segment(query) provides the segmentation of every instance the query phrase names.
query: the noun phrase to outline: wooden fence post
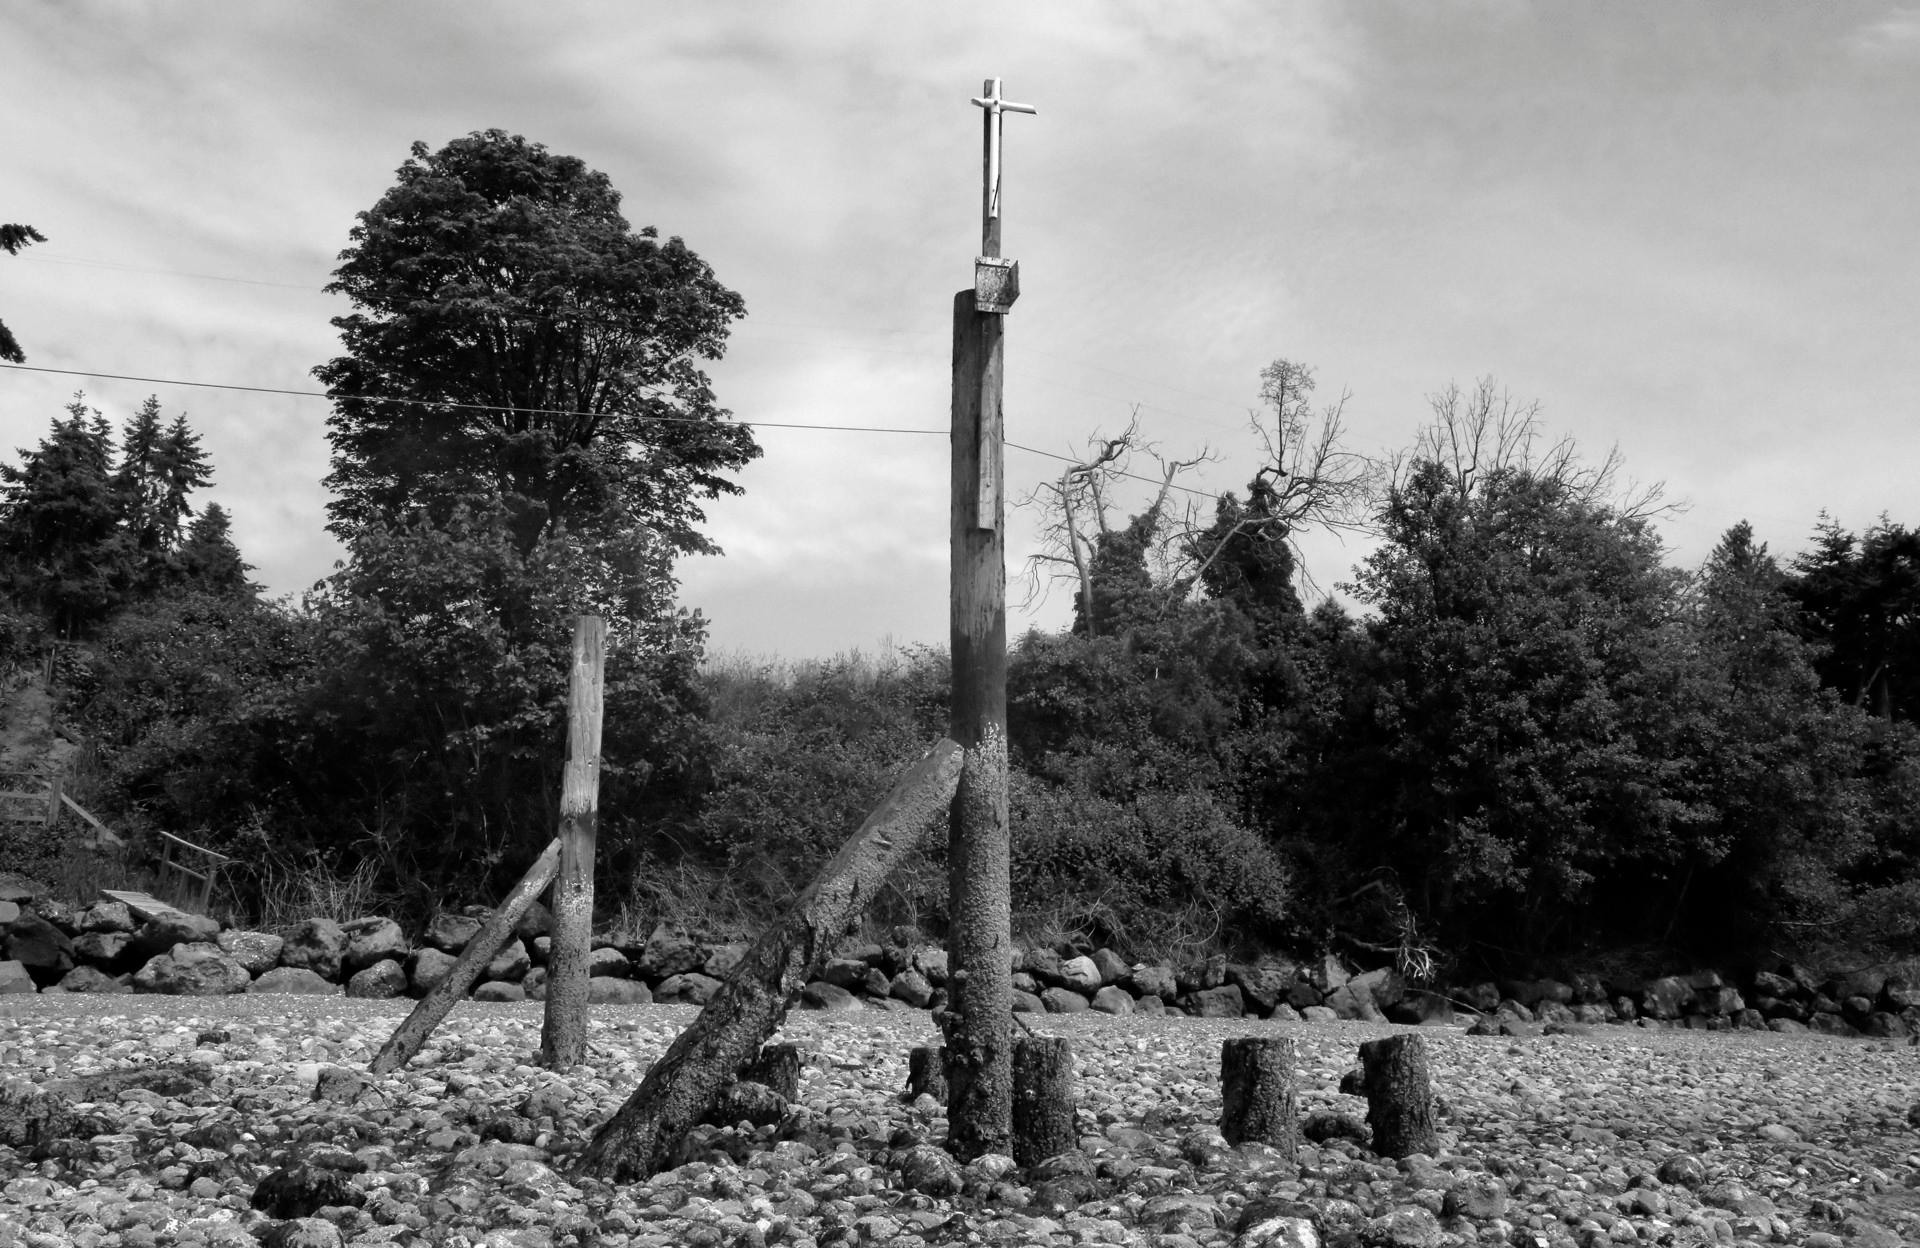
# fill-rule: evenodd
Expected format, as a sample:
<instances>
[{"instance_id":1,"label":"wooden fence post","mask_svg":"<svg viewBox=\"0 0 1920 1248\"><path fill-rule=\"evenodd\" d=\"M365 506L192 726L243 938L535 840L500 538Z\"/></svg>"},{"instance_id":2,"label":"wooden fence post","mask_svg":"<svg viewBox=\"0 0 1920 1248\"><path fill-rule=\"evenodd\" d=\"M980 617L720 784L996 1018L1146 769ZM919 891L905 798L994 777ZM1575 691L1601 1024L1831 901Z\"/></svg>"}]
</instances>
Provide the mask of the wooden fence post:
<instances>
[{"instance_id":1,"label":"wooden fence post","mask_svg":"<svg viewBox=\"0 0 1920 1248\"><path fill-rule=\"evenodd\" d=\"M600 617L588 615L577 618L573 641L569 695L568 750L560 807L560 860L552 891L553 928L550 949L541 1058L549 1068L562 1072L581 1062L587 1037L588 969L594 900L594 866L606 624Z\"/></svg>"}]
</instances>

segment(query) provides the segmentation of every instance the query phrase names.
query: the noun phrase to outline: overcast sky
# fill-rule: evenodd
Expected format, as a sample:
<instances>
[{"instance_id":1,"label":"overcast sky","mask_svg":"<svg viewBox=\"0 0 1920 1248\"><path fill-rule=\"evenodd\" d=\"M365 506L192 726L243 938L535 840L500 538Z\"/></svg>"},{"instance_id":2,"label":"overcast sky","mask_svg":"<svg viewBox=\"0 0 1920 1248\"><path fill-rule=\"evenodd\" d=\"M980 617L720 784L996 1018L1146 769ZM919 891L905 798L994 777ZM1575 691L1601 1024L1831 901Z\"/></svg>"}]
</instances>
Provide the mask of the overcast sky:
<instances>
[{"instance_id":1,"label":"overcast sky","mask_svg":"<svg viewBox=\"0 0 1920 1248\"><path fill-rule=\"evenodd\" d=\"M724 557L684 563L682 599L708 615L714 649L796 657L946 639L948 319L978 244L981 79L1041 111L1006 120L1005 253L1022 263L1023 294L1007 325L1008 439L1065 454L1139 410L1144 434L1168 454L1219 453L1194 484L1241 490L1256 463L1247 421L1263 366L1280 355L1315 367L1323 398L1347 389L1351 446L1380 454L1411 441L1436 390L1490 375L1597 456L1617 443L1631 472L1691 504L1663 530L1676 562L1693 567L1743 517L1783 556L1802 550L1823 507L1857 530L1883 512L1918 522L1920 355L1913 342L1920 259L1920 7L1878 4L965 4L34 3L0 0L0 97L10 122L0 170L0 220L36 225L50 240L0 264L0 312L38 368L299 390L339 345L329 321L345 304L321 292L354 219L390 185L409 148L493 126L526 135L609 174L631 223L682 237L749 306L713 376L721 401L744 421L934 429L934 435L760 430L765 456L740 477L747 494L708 509ZM201 431L244 553L274 594L295 593L329 572L339 552L325 531L323 400L10 370L0 372L0 451L34 445L77 388L118 424L150 393ZM1363 546L1314 541L1309 562L1323 590L1346 578ZM1059 465L1010 449L1011 492L1024 494ZM1009 625L1059 627L1070 601L1059 592ZM1013 591L1037 521L1014 514Z\"/></svg>"}]
</instances>

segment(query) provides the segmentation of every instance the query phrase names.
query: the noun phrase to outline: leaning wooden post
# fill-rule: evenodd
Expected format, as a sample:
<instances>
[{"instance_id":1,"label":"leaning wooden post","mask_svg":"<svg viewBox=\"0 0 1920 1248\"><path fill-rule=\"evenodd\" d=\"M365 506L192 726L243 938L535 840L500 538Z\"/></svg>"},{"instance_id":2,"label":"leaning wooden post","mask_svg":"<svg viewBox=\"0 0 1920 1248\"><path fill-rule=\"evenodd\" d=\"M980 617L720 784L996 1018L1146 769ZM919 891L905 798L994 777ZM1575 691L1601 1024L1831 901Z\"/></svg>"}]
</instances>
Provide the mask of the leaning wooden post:
<instances>
[{"instance_id":1,"label":"leaning wooden post","mask_svg":"<svg viewBox=\"0 0 1920 1248\"><path fill-rule=\"evenodd\" d=\"M1074 1124L1077 1096L1070 1044L1065 1038L1035 1036L1021 1039L1016 1045L1013 1066L1014 1159L1019 1165L1031 1167L1047 1159L1073 1150L1079 1144Z\"/></svg>"},{"instance_id":2,"label":"leaning wooden post","mask_svg":"<svg viewBox=\"0 0 1920 1248\"><path fill-rule=\"evenodd\" d=\"M1273 1146L1288 1160L1296 1158L1298 1146L1298 1121L1294 1075L1294 1045L1286 1037L1240 1037L1222 1042L1221 1071L1223 1098L1221 1133L1230 1146L1250 1141Z\"/></svg>"},{"instance_id":3,"label":"leaning wooden post","mask_svg":"<svg viewBox=\"0 0 1920 1248\"><path fill-rule=\"evenodd\" d=\"M1018 294L1017 266L1000 259L1000 124L1003 111L1035 111L1000 99L998 79L990 79L975 104L985 109L982 254L976 259L974 288L955 295L951 424L950 615L952 682L949 735L965 749L965 764L953 802L950 825L951 1004L946 1028L949 1150L962 1160L1009 1151L1013 1127L1010 857L1007 781L1003 403L1003 319Z\"/></svg>"},{"instance_id":4,"label":"leaning wooden post","mask_svg":"<svg viewBox=\"0 0 1920 1248\"><path fill-rule=\"evenodd\" d=\"M1400 1034L1361 1044L1363 1087L1369 1103L1368 1121L1373 1133L1373 1151L1381 1157L1401 1158L1416 1153L1435 1154L1438 1144L1425 1042L1419 1035Z\"/></svg>"},{"instance_id":5,"label":"leaning wooden post","mask_svg":"<svg viewBox=\"0 0 1920 1248\"><path fill-rule=\"evenodd\" d=\"M502 904L492 912L479 931L470 939L446 975L424 996L370 1062L369 1072L379 1076L397 1070L413 1058L427 1038L458 1001L464 999L478 976L507 943L516 925L557 873L562 842L556 837L523 876Z\"/></svg>"},{"instance_id":6,"label":"leaning wooden post","mask_svg":"<svg viewBox=\"0 0 1920 1248\"><path fill-rule=\"evenodd\" d=\"M542 1060L549 1068L563 1072L583 1060L587 1034L588 968L594 901L594 861L606 624L600 617L587 615L577 618L573 641L569 696L568 753L561 796L560 859L552 895L553 928L550 948L542 1046Z\"/></svg>"},{"instance_id":7,"label":"leaning wooden post","mask_svg":"<svg viewBox=\"0 0 1920 1248\"><path fill-rule=\"evenodd\" d=\"M786 914L759 936L722 987L654 1065L628 1100L596 1133L579 1160L580 1172L611 1180L648 1177L664 1167L689 1128L701 1121L781 1022L802 987L818 975L836 944L900 862L922 845L942 810L949 806L963 761L957 744L944 740L907 772L859 830L822 869Z\"/></svg>"}]
</instances>

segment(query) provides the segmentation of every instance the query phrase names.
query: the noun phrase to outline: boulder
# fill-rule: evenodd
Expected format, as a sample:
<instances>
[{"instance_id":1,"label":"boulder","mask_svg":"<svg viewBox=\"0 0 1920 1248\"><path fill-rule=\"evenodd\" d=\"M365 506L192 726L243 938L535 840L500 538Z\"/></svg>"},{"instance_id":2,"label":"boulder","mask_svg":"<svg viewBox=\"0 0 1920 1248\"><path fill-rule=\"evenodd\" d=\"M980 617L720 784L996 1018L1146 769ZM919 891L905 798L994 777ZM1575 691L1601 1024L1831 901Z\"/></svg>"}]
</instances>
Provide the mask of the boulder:
<instances>
[{"instance_id":1,"label":"boulder","mask_svg":"<svg viewBox=\"0 0 1920 1248\"><path fill-rule=\"evenodd\" d=\"M394 920L378 916L357 918L341 926L348 940L342 963L344 972L357 972L383 960L404 961L411 947L402 928Z\"/></svg>"},{"instance_id":2,"label":"boulder","mask_svg":"<svg viewBox=\"0 0 1920 1248\"><path fill-rule=\"evenodd\" d=\"M699 971L708 958L709 950L694 940L685 930L660 924L649 934L637 968L640 976L654 982L678 974Z\"/></svg>"},{"instance_id":3,"label":"boulder","mask_svg":"<svg viewBox=\"0 0 1920 1248\"><path fill-rule=\"evenodd\" d=\"M1884 969L1869 967L1834 976L1825 987L1826 994L1836 1000L1843 1001L1850 997L1859 996L1872 1000L1880 997L1889 976Z\"/></svg>"},{"instance_id":4,"label":"boulder","mask_svg":"<svg viewBox=\"0 0 1920 1248\"><path fill-rule=\"evenodd\" d=\"M1288 989L1283 1003L1296 1011L1300 1011L1312 1007L1318 1007L1324 1005L1324 994L1307 979L1296 977Z\"/></svg>"},{"instance_id":5,"label":"boulder","mask_svg":"<svg viewBox=\"0 0 1920 1248\"><path fill-rule=\"evenodd\" d=\"M1807 1024L1809 1030L1821 1034L1832 1036L1855 1036L1859 1034L1856 1029L1837 1013L1821 1011L1811 1015Z\"/></svg>"},{"instance_id":6,"label":"boulder","mask_svg":"<svg viewBox=\"0 0 1920 1248\"><path fill-rule=\"evenodd\" d=\"M1135 998L1132 1013L1148 1017L1163 1016L1167 1011L1165 1001L1157 995L1149 995Z\"/></svg>"},{"instance_id":7,"label":"boulder","mask_svg":"<svg viewBox=\"0 0 1920 1248\"><path fill-rule=\"evenodd\" d=\"M519 982L491 981L479 985L472 994L472 1000L498 1003L524 1001L528 999L524 988Z\"/></svg>"},{"instance_id":8,"label":"boulder","mask_svg":"<svg viewBox=\"0 0 1920 1248\"><path fill-rule=\"evenodd\" d=\"M208 917L173 911L159 914L141 924L134 933L132 954L143 963L182 944L215 942L221 929L219 922Z\"/></svg>"},{"instance_id":9,"label":"boulder","mask_svg":"<svg viewBox=\"0 0 1920 1248\"><path fill-rule=\"evenodd\" d=\"M617 948L604 946L591 949L587 961L588 978L634 978L634 967L627 957Z\"/></svg>"},{"instance_id":10,"label":"boulder","mask_svg":"<svg viewBox=\"0 0 1920 1248\"><path fill-rule=\"evenodd\" d=\"M1115 984L1102 987L1094 994L1091 1004L1092 1010L1110 1015L1121 1016L1132 1014L1135 1010L1134 998L1124 989Z\"/></svg>"},{"instance_id":11,"label":"boulder","mask_svg":"<svg viewBox=\"0 0 1920 1248\"><path fill-rule=\"evenodd\" d=\"M475 916L442 912L434 917L423 932L422 938L425 943L445 953L460 954L484 926L484 919Z\"/></svg>"},{"instance_id":12,"label":"boulder","mask_svg":"<svg viewBox=\"0 0 1920 1248\"><path fill-rule=\"evenodd\" d=\"M136 957L133 950L133 935L117 931L89 931L72 940L73 953L78 961L95 967L113 971L128 970L145 960Z\"/></svg>"},{"instance_id":13,"label":"boulder","mask_svg":"<svg viewBox=\"0 0 1920 1248\"><path fill-rule=\"evenodd\" d=\"M1583 972L1571 976L1570 984L1573 994L1573 1004L1582 1005L1605 1004L1609 998L1605 983L1595 974Z\"/></svg>"},{"instance_id":14,"label":"boulder","mask_svg":"<svg viewBox=\"0 0 1920 1248\"><path fill-rule=\"evenodd\" d=\"M507 945L488 964L483 973L484 980L496 982L517 982L524 978L533 965L523 942L517 939L509 939Z\"/></svg>"},{"instance_id":15,"label":"boulder","mask_svg":"<svg viewBox=\"0 0 1920 1248\"><path fill-rule=\"evenodd\" d=\"M871 997L884 1000L890 996L891 980L887 973L876 966L870 966L857 989Z\"/></svg>"},{"instance_id":16,"label":"boulder","mask_svg":"<svg viewBox=\"0 0 1920 1248\"><path fill-rule=\"evenodd\" d=\"M1056 986L1045 988L1039 996L1046 1012L1068 1014L1087 1011L1090 1007L1089 999L1079 992L1069 988Z\"/></svg>"},{"instance_id":17,"label":"boulder","mask_svg":"<svg viewBox=\"0 0 1920 1248\"><path fill-rule=\"evenodd\" d=\"M1325 1007L1331 1009L1338 1018L1349 1020L1379 1021L1384 1019L1377 1004L1363 986L1350 980L1326 995Z\"/></svg>"},{"instance_id":18,"label":"boulder","mask_svg":"<svg viewBox=\"0 0 1920 1248\"><path fill-rule=\"evenodd\" d=\"M724 982L696 971L690 971L668 977L661 982L653 992L653 1000L662 1003L672 1003L704 1006L723 986Z\"/></svg>"},{"instance_id":19,"label":"boulder","mask_svg":"<svg viewBox=\"0 0 1920 1248\"><path fill-rule=\"evenodd\" d=\"M8 928L4 940L0 945L0 957L21 965L36 984L43 986L55 984L75 966L73 941L52 923L34 911L24 910Z\"/></svg>"},{"instance_id":20,"label":"boulder","mask_svg":"<svg viewBox=\"0 0 1920 1248\"><path fill-rule=\"evenodd\" d=\"M1911 1033L1908 1023L1900 1015L1884 1011L1875 1011L1868 1014L1862 1023L1861 1030L1867 1036L1883 1038L1907 1038Z\"/></svg>"},{"instance_id":21,"label":"boulder","mask_svg":"<svg viewBox=\"0 0 1920 1248\"><path fill-rule=\"evenodd\" d=\"M1564 1026L1578 1022L1578 1017L1573 1007L1565 1003L1549 999L1545 999L1540 1002L1535 1012L1535 1021Z\"/></svg>"},{"instance_id":22,"label":"boulder","mask_svg":"<svg viewBox=\"0 0 1920 1248\"><path fill-rule=\"evenodd\" d=\"M80 964L63 977L58 986L63 991L71 993L116 994L131 992L130 984L94 966Z\"/></svg>"},{"instance_id":23,"label":"boulder","mask_svg":"<svg viewBox=\"0 0 1920 1248\"><path fill-rule=\"evenodd\" d=\"M1191 994L1184 1001L1190 1013L1200 1018L1238 1018L1245 1014L1245 1002L1240 988L1232 984L1222 984L1215 987L1205 988Z\"/></svg>"},{"instance_id":24,"label":"boulder","mask_svg":"<svg viewBox=\"0 0 1920 1248\"><path fill-rule=\"evenodd\" d=\"M1329 1007L1321 1005L1307 1007L1301 1011L1303 1021L1310 1023L1327 1023L1338 1021L1339 1016Z\"/></svg>"},{"instance_id":25,"label":"boulder","mask_svg":"<svg viewBox=\"0 0 1920 1248\"><path fill-rule=\"evenodd\" d=\"M1694 990L1687 981L1678 977L1669 976L1648 981L1641 991L1641 1012L1648 1017L1663 1020L1672 1020L1681 1017L1685 1009L1694 1000Z\"/></svg>"},{"instance_id":26,"label":"boulder","mask_svg":"<svg viewBox=\"0 0 1920 1248\"><path fill-rule=\"evenodd\" d=\"M1364 989L1378 1007L1384 1010L1396 1004L1406 995L1408 988L1405 978L1394 967L1385 967L1365 972L1350 979L1348 986L1357 990Z\"/></svg>"},{"instance_id":27,"label":"boulder","mask_svg":"<svg viewBox=\"0 0 1920 1248\"><path fill-rule=\"evenodd\" d=\"M643 981L638 980L606 976L588 979L588 1000L590 1004L629 1005L640 1005L652 1003L656 998ZM510 985L521 993L521 999L525 999L528 994L526 989L520 985ZM670 978L662 987L675 981ZM540 985L544 997L544 980ZM498 985L483 985L483 987L495 987Z\"/></svg>"},{"instance_id":28,"label":"boulder","mask_svg":"<svg viewBox=\"0 0 1920 1248\"><path fill-rule=\"evenodd\" d=\"M382 959L358 971L350 977L346 986L346 995L351 998L372 999L394 999L407 992L409 985L408 975L400 962L389 959Z\"/></svg>"},{"instance_id":29,"label":"boulder","mask_svg":"<svg viewBox=\"0 0 1920 1248\"><path fill-rule=\"evenodd\" d=\"M931 985L937 988L945 985L949 976L950 958L948 951L943 948L922 948L914 953L913 966Z\"/></svg>"},{"instance_id":30,"label":"boulder","mask_svg":"<svg viewBox=\"0 0 1920 1248\"><path fill-rule=\"evenodd\" d=\"M1752 985L1756 996L1780 999L1792 999L1802 995L1802 989L1793 979L1785 975L1767 971L1760 971L1753 974Z\"/></svg>"},{"instance_id":31,"label":"boulder","mask_svg":"<svg viewBox=\"0 0 1920 1248\"><path fill-rule=\"evenodd\" d=\"M858 1010L863 1007L860 1001L844 988L834 984L819 980L808 983L801 991L799 1003L802 1009L834 1013Z\"/></svg>"},{"instance_id":32,"label":"boulder","mask_svg":"<svg viewBox=\"0 0 1920 1248\"><path fill-rule=\"evenodd\" d=\"M243 967L211 941L178 944L169 952L152 957L133 977L133 987L136 991L166 995L218 996L247 991L253 979Z\"/></svg>"},{"instance_id":33,"label":"boulder","mask_svg":"<svg viewBox=\"0 0 1920 1248\"><path fill-rule=\"evenodd\" d=\"M51 891L47 886L29 877L14 871L0 870L0 902L12 902L24 907L37 899L49 896Z\"/></svg>"},{"instance_id":34,"label":"boulder","mask_svg":"<svg viewBox=\"0 0 1920 1248\"><path fill-rule=\"evenodd\" d=\"M1129 988L1136 997L1156 996L1165 1001L1177 995L1177 981L1172 969L1163 965L1136 964L1132 967L1126 980L1122 982L1122 986Z\"/></svg>"},{"instance_id":35,"label":"boulder","mask_svg":"<svg viewBox=\"0 0 1920 1248\"><path fill-rule=\"evenodd\" d=\"M38 991L37 985L24 965L16 960L0 960L0 996L19 994L34 993Z\"/></svg>"},{"instance_id":36,"label":"boulder","mask_svg":"<svg viewBox=\"0 0 1920 1248\"><path fill-rule=\"evenodd\" d=\"M530 969L520 982L529 1000L544 1000L546 995L546 985L549 973L546 967L537 965ZM605 982L609 984L630 983L641 983L644 987L644 981L625 981L608 978ZM594 989L594 981L589 978L589 999Z\"/></svg>"},{"instance_id":37,"label":"boulder","mask_svg":"<svg viewBox=\"0 0 1920 1248\"><path fill-rule=\"evenodd\" d=\"M1011 1010L1015 1013L1044 1013L1047 1009L1039 996L1031 992L1015 989L1011 995Z\"/></svg>"},{"instance_id":38,"label":"boulder","mask_svg":"<svg viewBox=\"0 0 1920 1248\"><path fill-rule=\"evenodd\" d=\"M744 958L750 947L746 942L731 942L713 946L699 972L714 979L725 981L730 976Z\"/></svg>"},{"instance_id":39,"label":"boulder","mask_svg":"<svg viewBox=\"0 0 1920 1248\"><path fill-rule=\"evenodd\" d=\"M282 966L268 970L252 981L246 991L261 994L326 995L337 995L340 991L339 987L308 968Z\"/></svg>"},{"instance_id":40,"label":"boulder","mask_svg":"<svg viewBox=\"0 0 1920 1248\"><path fill-rule=\"evenodd\" d=\"M524 940L531 940L550 935L553 925L553 917L549 909L541 902L536 900L529 904L526 910L514 926L513 933Z\"/></svg>"},{"instance_id":41,"label":"boulder","mask_svg":"<svg viewBox=\"0 0 1920 1248\"><path fill-rule=\"evenodd\" d=\"M1574 990L1571 985L1557 980L1542 978L1543 979L1502 981L1500 987L1504 995L1517 1001L1531 1009L1546 1001L1569 1005L1574 1001Z\"/></svg>"},{"instance_id":42,"label":"boulder","mask_svg":"<svg viewBox=\"0 0 1920 1248\"><path fill-rule=\"evenodd\" d=\"M0 933L4 933L5 929L18 919L22 913L22 908L17 902L0 900Z\"/></svg>"},{"instance_id":43,"label":"boulder","mask_svg":"<svg viewBox=\"0 0 1920 1248\"><path fill-rule=\"evenodd\" d=\"M30 908L64 933L71 935L78 934L78 912L75 907L66 902L55 897L48 896L40 898L33 902Z\"/></svg>"},{"instance_id":44,"label":"boulder","mask_svg":"<svg viewBox=\"0 0 1920 1248\"><path fill-rule=\"evenodd\" d=\"M1694 1008L1700 1013L1708 1015L1729 1016L1737 1014L1746 1008L1746 1004L1738 991L1730 986L1723 984L1704 988L1695 987Z\"/></svg>"},{"instance_id":45,"label":"boulder","mask_svg":"<svg viewBox=\"0 0 1920 1248\"><path fill-rule=\"evenodd\" d=\"M286 935L281 955L281 966L308 970L331 982L339 982L347 946L347 936L339 923L323 917L315 917L298 924Z\"/></svg>"},{"instance_id":46,"label":"boulder","mask_svg":"<svg viewBox=\"0 0 1920 1248\"><path fill-rule=\"evenodd\" d=\"M864 960L836 957L828 960L822 969L821 980L850 991L862 987L869 967Z\"/></svg>"},{"instance_id":47,"label":"boulder","mask_svg":"<svg viewBox=\"0 0 1920 1248\"><path fill-rule=\"evenodd\" d=\"M1060 986L1089 995L1098 990L1103 984L1101 973L1093 958L1086 956L1076 956L1060 963Z\"/></svg>"},{"instance_id":48,"label":"boulder","mask_svg":"<svg viewBox=\"0 0 1920 1248\"><path fill-rule=\"evenodd\" d=\"M411 992L414 996L424 996L445 979L457 961L455 956L435 948L428 946L413 950L406 963Z\"/></svg>"},{"instance_id":49,"label":"boulder","mask_svg":"<svg viewBox=\"0 0 1920 1248\"><path fill-rule=\"evenodd\" d=\"M1915 985L1903 976L1893 975L1886 980L1879 998L1879 1006L1888 1012L1897 1013L1920 1006L1920 985Z\"/></svg>"},{"instance_id":50,"label":"boulder","mask_svg":"<svg viewBox=\"0 0 1920 1248\"><path fill-rule=\"evenodd\" d=\"M1264 1015L1270 1014L1285 997L1294 980L1293 968L1267 960L1253 965L1230 963L1226 970L1226 981L1239 987L1250 1008Z\"/></svg>"},{"instance_id":51,"label":"boulder","mask_svg":"<svg viewBox=\"0 0 1920 1248\"><path fill-rule=\"evenodd\" d=\"M1095 950L1090 956L1101 977L1101 986L1122 984L1130 973L1129 964L1111 949L1103 946Z\"/></svg>"},{"instance_id":52,"label":"boulder","mask_svg":"<svg viewBox=\"0 0 1920 1248\"><path fill-rule=\"evenodd\" d=\"M889 995L914 1008L925 1009L931 1003L934 989L932 985L922 973L910 967L893 978Z\"/></svg>"},{"instance_id":53,"label":"boulder","mask_svg":"<svg viewBox=\"0 0 1920 1248\"><path fill-rule=\"evenodd\" d=\"M278 965L285 941L279 935L267 932L236 929L227 929L218 934L216 942L222 950L248 970L251 975L258 976Z\"/></svg>"},{"instance_id":54,"label":"boulder","mask_svg":"<svg viewBox=\"0 0 1920 1248\"><path fill-rule=\"evenodd\" d=\"M1021 968L1036 979L1041 985L1056 986L1060 983L1061 969L1061 959L1059 954L1050 948L1040 946L1029 950Z\"/></svg>"},{"instance_id":55,"label":"boulder","mask_svg":"<svg viewBox=\"0 0 1920 1248\"><path fill-rule=\"evenodd\" d=\"M101 932L132 933L138 925L131 909L124 902L108 900L96 903L80 912L76 920L78 931L83 932Z\"/></svg>"}]
</instances>

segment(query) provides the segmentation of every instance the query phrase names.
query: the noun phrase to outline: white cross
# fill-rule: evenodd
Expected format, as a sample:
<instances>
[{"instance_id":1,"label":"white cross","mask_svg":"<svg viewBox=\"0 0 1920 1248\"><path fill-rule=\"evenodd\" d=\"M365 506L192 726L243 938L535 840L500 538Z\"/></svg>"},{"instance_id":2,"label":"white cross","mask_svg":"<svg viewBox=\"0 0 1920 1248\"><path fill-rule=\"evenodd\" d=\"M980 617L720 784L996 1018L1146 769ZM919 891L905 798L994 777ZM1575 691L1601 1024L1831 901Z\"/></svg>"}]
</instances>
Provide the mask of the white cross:
<instances>
[{"instance_id":1,"label":"white cross","mask_svg":"<svg viewBox=\"0 0 1920 1248\"><path fill-rule=\"evenodd\" d=\"M1000 154L1002 114L1007 111L1037 115L1037 107L1003 100L1000 95L1001 79L991 78L983 83L984 97L974 97L971 102L985 110L985 163L983 197L983 254L993 257L999 256L999 237L1001 162Z\"/></svg>"}]
</instances>

